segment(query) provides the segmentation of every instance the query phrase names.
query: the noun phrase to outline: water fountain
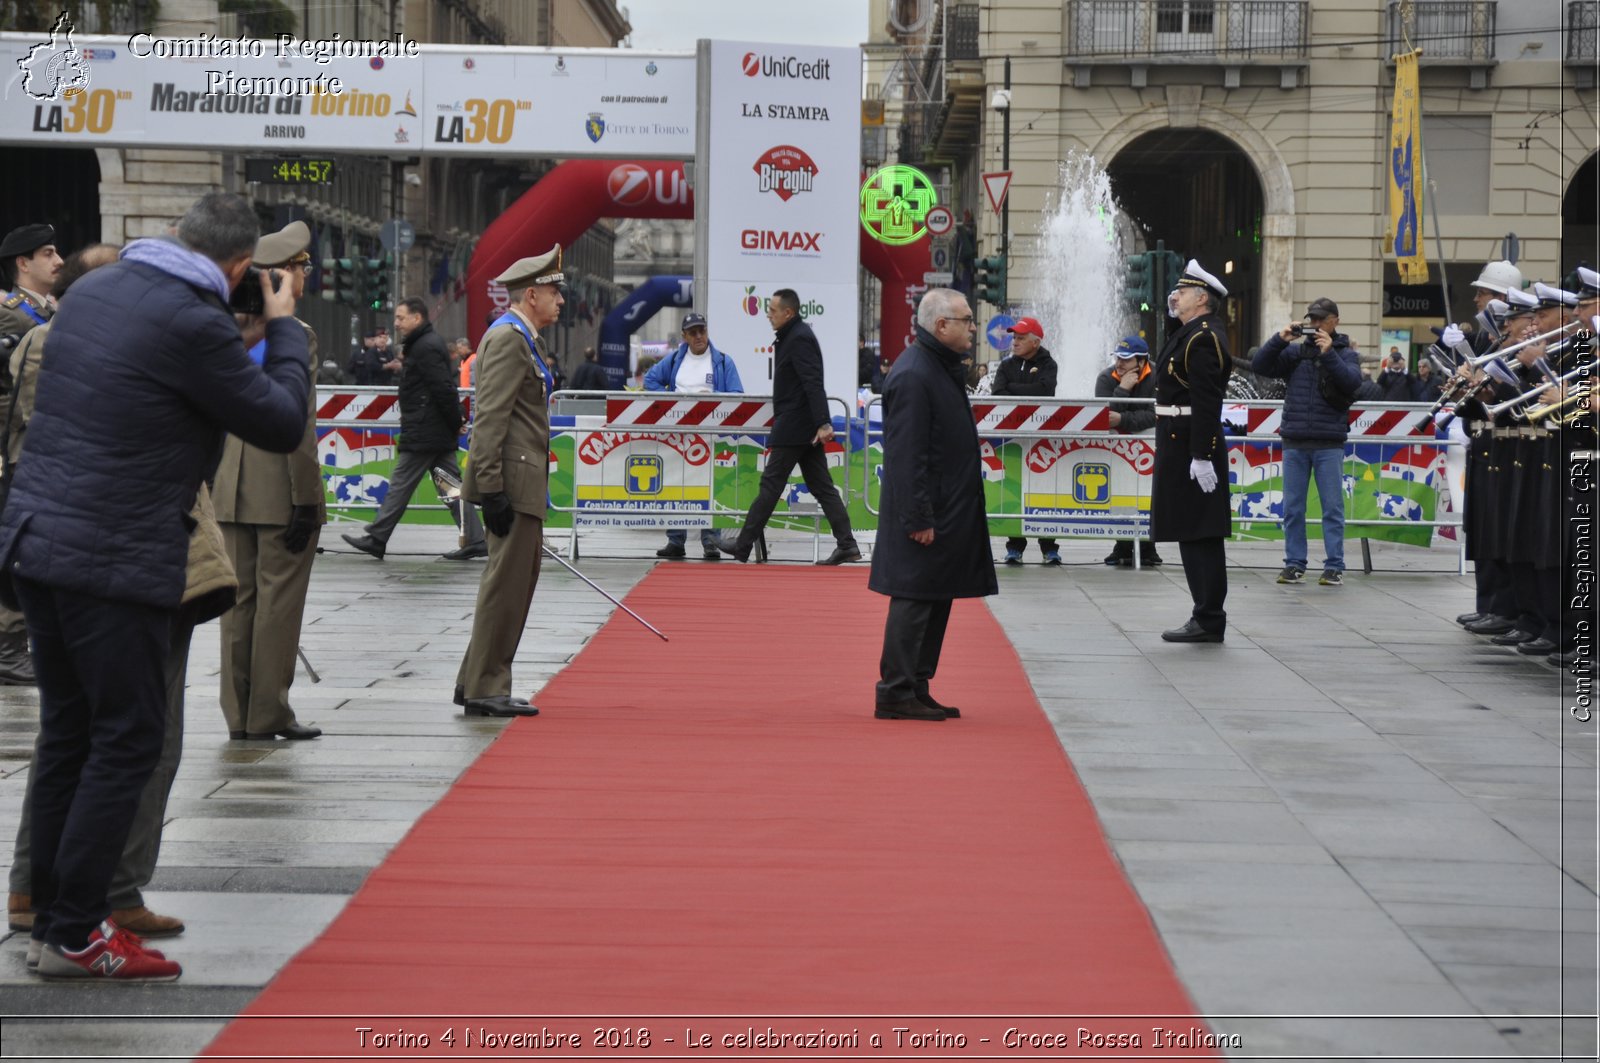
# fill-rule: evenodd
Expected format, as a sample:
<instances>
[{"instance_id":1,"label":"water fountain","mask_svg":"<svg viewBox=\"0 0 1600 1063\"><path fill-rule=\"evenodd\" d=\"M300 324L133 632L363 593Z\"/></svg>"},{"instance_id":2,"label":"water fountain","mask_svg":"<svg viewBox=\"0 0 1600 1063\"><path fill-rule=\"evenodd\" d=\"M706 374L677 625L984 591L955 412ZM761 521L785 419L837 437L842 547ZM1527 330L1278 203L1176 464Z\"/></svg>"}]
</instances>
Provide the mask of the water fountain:
<instances>
[{"instance_id":1,"label":"water fountain","mask_svg":"<svg viewBox=\"0 0 1600 1063\"><path fill-rule=\"evenodd\" d=\"M1137 331L1137 324L1122 303L1125 248L1131 229L1113 196L1107 171L1088 153L1075 150L1061 163L1059 187L1047 203L1038 241L1040 271L1031 305L1020 312L1040 318L1047 337L1046 345L1059 364L1058 397L1092 397L1095 377L1108 365L1107 356L1121 337Z\"/></svg>"}]
</instances>

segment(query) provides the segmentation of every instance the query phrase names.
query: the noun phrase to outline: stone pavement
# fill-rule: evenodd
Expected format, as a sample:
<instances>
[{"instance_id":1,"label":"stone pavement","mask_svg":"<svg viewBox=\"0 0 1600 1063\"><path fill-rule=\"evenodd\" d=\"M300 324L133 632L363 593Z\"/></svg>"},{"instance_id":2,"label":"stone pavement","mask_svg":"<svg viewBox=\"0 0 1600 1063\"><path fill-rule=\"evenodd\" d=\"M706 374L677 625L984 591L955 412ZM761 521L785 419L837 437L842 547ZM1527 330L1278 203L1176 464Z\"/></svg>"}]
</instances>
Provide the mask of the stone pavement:
<instances>
[{"instance_id":1,"label":"stone pavement","mask_svg":"<svg viewBox=\"0 0 1600 1063\"><path fill-rule=\"evenodd\" d=\"M1167 646L1157 634L1187 614L1181 569L1111 570L1099 565L1104 543L1066 544L1064 568L1001 569L1001 596L990 599L1190 993L1216 1029L1241 1035L1240 1058L1403 1055L1594 1058L1596 979L1596 727L1567 714L1574 684L1551 669L1463 633L1449 618L1470 606L1470 580L1454 576L1454 552L1373 545L1374 575L1350 574L1343 588L1275 586L1278 552L1272 545L1230 546L1232 623L1224 646ZM332 524L314 574L303 645L323 682L296 681L298 715L328 733L311 743L230 743L217 707L218 651L214 624L195 636L185 748L150 904L189 923L169 951L186 966L180 983L151 986L57 986L27 976L22 935L0 938L0 1055L191 1056L333 917L361 881L505 724L462 717L447 700L469 627L479 565L435 560L453 541L449 529L403 526L385 563L344 551ZM538 686L564 665L611 613L610 603L549 562L516 668L519 690ZM0 856L8 865L36 712L35 693L0 687ZM619 597L650 569L658 534L616 532L584 537L582 569ZM778 561L809 561L810 536L771 534ZM946 647L947 668L977 668L1001 647Z\"/></svg>"}]
</instances>

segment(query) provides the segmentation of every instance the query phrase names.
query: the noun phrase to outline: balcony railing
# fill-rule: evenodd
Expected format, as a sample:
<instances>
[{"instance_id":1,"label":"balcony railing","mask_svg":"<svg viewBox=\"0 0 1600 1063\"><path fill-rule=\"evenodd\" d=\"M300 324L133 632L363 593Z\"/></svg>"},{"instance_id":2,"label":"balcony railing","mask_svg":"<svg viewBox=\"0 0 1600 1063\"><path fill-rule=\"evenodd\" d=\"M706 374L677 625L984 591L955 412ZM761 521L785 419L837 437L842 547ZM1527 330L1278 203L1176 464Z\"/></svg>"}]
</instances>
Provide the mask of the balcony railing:
<instances>
[{"instance_id":1,"label":"balcony railing","mask_svg":"<svg viewBox=\"0 0 1600 1063\"><path fill-rule=\"evenodd\" d=\"M948 8L948 21L946 25L946 58L952 61L979 60L979 3L958 3Z\"/></svg>"},{"instance_id":2,"label":"balcony railing","mask_svg":"<svg viewBox=\"0 0 1600 1063\"><path fill-rule=\"evenodd\" d=\"M1072 59L1154 59L1182 61L1187 58L1247 61L1271 56L1305 58L1307 51L1310 12L1308 0L1070 0L1072 25L1069 37Z\"/></svg>"},{"instance_id":3,"label":"balcony railing","mask_svg":"<svg viewBox=\"0 0 1600 1063\"><path fill-rule=\"evenodd\" d=\"M1600 0L1570 0L1567 6L1565 49L1565 59L1575 62L1592 61L1597 60L1597 39L1600 35Z\"/></svg>"},{"instance_id":4,"label":"balcony railing","mask_svg":"<svg viewBox=\"0 0 1600 1063\"><path fill-rule=\"evenodd\" d=\"M1403 48L1407 39L1422 51L1421 63L1491 63L1495 60L1496 0L1418 0L1410 5L1411 17L1409 21L1402 18L1402 4L1391 1L1389 23L1392 46L1397 51Z\"/></svg>"}]
</instances>

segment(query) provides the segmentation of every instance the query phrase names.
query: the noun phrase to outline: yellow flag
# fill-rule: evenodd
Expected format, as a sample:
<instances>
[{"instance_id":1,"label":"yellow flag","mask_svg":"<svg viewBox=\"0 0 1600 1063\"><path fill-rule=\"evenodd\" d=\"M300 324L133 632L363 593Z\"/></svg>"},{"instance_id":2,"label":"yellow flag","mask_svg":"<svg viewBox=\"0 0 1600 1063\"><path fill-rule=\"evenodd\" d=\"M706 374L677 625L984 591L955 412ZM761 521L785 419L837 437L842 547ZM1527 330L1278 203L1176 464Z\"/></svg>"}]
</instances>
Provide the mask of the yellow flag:
<instances>
[{"instance_id":1,"label":"yellow flag","mask_svg":"<svg viewBox=\"0 0 1600 1063\"><path fill-rule=\"evenodd\" d=\"M1423 249L1422 218L1422 159L1420 97L1418 80L1417 51L1397 56L1387 180L1389 192L1389 228L1391 247L1403 284L1420 284L1428 281L1428 268Z\"/></svg>"}]
</instances>

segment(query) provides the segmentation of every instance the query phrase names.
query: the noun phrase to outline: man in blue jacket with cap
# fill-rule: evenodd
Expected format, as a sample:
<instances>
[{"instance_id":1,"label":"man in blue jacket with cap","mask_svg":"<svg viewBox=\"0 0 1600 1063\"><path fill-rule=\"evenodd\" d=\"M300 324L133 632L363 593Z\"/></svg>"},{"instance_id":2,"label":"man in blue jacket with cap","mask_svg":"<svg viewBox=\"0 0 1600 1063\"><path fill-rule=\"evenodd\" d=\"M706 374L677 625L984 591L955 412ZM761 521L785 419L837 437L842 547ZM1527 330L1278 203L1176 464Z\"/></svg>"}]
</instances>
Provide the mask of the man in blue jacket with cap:
<instances>
[{"instance_id":1,"label":"man in blue jacket with cap","mask_svg":"<svg viewBox=\"0 0 1600 1063\"><path fill-rule=\"evenodd\" d=\"M644 380L645 391L691 394L744 393L735 363L710 343L706 318L702 313L692 312L685 316L681 329L684 341L678 348L651 368ZM675 528L667 531L667 545L657 551L658 558L676 559L686 557L687 529ZM704 559L720 560L719 535L713 527L705 526L700 531Z\"/></svg>"}]
</instances>

